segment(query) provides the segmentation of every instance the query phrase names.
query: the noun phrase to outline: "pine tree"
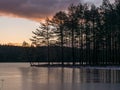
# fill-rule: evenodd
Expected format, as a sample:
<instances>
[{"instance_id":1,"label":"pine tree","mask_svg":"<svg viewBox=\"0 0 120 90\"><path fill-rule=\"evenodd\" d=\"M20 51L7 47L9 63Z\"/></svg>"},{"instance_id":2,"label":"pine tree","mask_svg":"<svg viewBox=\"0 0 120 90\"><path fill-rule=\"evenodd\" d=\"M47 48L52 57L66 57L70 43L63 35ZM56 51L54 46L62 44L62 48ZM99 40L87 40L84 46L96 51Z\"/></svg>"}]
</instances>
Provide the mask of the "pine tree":
<instances>
[{"instance_id":1,"label":"pine tree","mask_svg":"<svg viewBox=\"0 0 120 90\"><path fill-rule=\"evenodd\" d=\"M52 23L53 21L55 28L56 26L56 31L55 32L57 35L58 37L58 41L60 39L61 52L61 56L62 66L64 63L64 48L63 50L64 46L64 42L65 32L65 24L67 17L66 13L62 11L61 11L57 13L53 16Z\"/></svg>"}]
</instances>

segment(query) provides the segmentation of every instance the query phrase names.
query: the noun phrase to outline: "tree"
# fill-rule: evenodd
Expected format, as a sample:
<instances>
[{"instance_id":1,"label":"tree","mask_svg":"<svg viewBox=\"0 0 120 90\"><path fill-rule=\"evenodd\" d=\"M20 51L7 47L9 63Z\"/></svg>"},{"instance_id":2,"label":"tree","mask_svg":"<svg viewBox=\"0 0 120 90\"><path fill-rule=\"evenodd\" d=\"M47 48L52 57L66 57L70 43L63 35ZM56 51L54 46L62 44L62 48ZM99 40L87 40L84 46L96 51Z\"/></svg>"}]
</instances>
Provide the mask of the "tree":
<instances>
[{"instance_id":1,"label":"tree","mask_svg":"<svg viewBox=\"0 0 120 90\"><path fill-rule=\"evenodd\" d=\"M112 34L116 31L113 31L113 29L114 23L110 21L115 21L111 18L113 18L113 14L114 12L113 7L109 0L103 0L102 8L103 12L103 22L104 26L105 38L105 48L106 52L105 56L105 60L104 60L106 63L107 64L111 63L112 59L114 60L114 58L111 58L115 56L113 55L112 57L112 43L114 45L113 41L114 43L113 39L114 40L112 36L115 34Z\"/></svg>"},{"instance_id":2,"label":"tree","mask_svg":"<svg viewBox=\"0 0 120 90\"><path fill-rule=\"evenodd\" d=\"M29 47L30 46L29 43L28 44L25 40L22 44L23 47Z\"/></svg>"},{"instance_id":3,"label":"tree","mask_svg":"<svg viewBox=\"0 0 120 90\"><path fill-rule=\"evenodd\" d=\"M113 19L114 19L114 22L113 22L115 26L114 29L115 27L116 34L113 36L118 38L116 38L116 43L115 41L116 45L115 43L117 53L114 54L118 57L116 58L119 66L120 64L120 59L119 61L120 55L119 56L120 50L120 0L115 0L114 7L114 13L115 15Z\"/></svg>"},{"instance_id":4,"label":"tree","mask_svg":"<svg viewBox=\"0 0 120 90\"><path fill-rule=\"evenodd\" d=\"M38 47L41 46L47 45L46 46L48 47L47 54L47 60L49 65L50 63L49 59L50 57L49 51L50 41L54 39L54 34L52 29L53 29L51 25L51 23L49 19L47 18L46 17L45 23L40 23L39 29L36 29L36 31L31 32L35 35L31 37L33 38L29 39L33 42L31 43Z\"/></svg>"},{"instance_id":5,"label":"tree","mask_svg":"<svg viewBox=\"0 0 120 90\"><path fill-rule=\"evenodd\" d=\"M78 16L76 12L77 12L77 6L76 6L72 4L69 8L68 6L68 19L66 25L68 29L69 31L70 29L71 35L71 41L72 53L72 57L73 65L75 65L75 50L74 52L75 45L75 41L74 43L75 39L75 30L77 30L79 26L79 21Z\"/></svg>"},{"instance_id":6,"label":"tree","mask_svg":"<svg viewBox=\"0 0 120 90\"><path fill-rule=\"evenodd\" d=\"M53 16L52 23L53 21L55 28L56 26L56 31L55 32L58 37L58 41L60 38L60 40L61 46L60 44L61 48L61 56L62 66L64 63L64 53L63 49L64 47L63 48L64 44L65 28L65 24L67 17L66 13L62 11L61 11L57 13Z\"/></svg>"},{"instance_id":7,"label":"tree","mask_svg":"<svg viewBox=\"0 0 120 90\"><path fill-rule=\"evenodd\" d=\"M46 19L45 23L41 23L39 29L33 32L34 35L31 40L36 46L40 46L42 42L43 43L45 43L41 45L47 45L48 47L48 52L49 52L49 46L55 35L55 45L57 44L60 49L61 53L60 51L59 58L63 65L66 60L67 55L68 51L66 51L66 48L69 48L69 52L71 52L69 58L69 62L72 62L74 66L78 60L82 65L86 64L93 65L105 65L116 64L116 65L120 64L119 56L120 50L120 14L119 16L120 10L120 1L116 0L115 3L111 4L109 0L103 0L103 4L99 7L97 7L93 4L94 5L89 6L86 4L70 5L68 8L67 12L61 11L57 12L53 17L52 20ZM49 53L48 53L48 57L49 57Z\"/></svg>"}]
</instances>

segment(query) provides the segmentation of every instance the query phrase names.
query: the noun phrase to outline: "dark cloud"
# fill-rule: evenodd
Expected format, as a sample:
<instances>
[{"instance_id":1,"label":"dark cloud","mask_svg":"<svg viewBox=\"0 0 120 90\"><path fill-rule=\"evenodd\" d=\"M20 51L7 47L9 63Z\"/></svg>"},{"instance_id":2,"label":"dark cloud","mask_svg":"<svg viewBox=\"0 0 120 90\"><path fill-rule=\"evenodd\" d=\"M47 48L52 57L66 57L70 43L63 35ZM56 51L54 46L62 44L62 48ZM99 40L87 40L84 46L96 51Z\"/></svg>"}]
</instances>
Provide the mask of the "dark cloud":
<instances>
[{"instance_id":1,"label":"dark cloud","mask_svg":"<svg viewBox=\"0 0 120 90\"><path fill-rule=\"evenodd\" d=\"M64 10L66 8L72 3L78 3L81 1L79 0L0 0L0 15L10 15L20 17L31 19L37 19L35 20L39 19L44 18L44 17L53 15L54 13L60 10Z\"/></svg>"},{"instance_id":2,"label":"dark cloud","mask_svg":"<svg viewBox=\"0 0 120 90\"><path fill-rule=\"evenodd\" d=\"M87 2L91 3L94 2L96 4L101 4L99 3L103 0L0 0L0 15L14 16L19 17L30 19L38 20L39 19L45 18L46 16L50 16L54 15L54 13L59 11L60 10L65 10L69 5L73 3L76 4L80 2L86 3Z\"/></svg>"}]
</instances>

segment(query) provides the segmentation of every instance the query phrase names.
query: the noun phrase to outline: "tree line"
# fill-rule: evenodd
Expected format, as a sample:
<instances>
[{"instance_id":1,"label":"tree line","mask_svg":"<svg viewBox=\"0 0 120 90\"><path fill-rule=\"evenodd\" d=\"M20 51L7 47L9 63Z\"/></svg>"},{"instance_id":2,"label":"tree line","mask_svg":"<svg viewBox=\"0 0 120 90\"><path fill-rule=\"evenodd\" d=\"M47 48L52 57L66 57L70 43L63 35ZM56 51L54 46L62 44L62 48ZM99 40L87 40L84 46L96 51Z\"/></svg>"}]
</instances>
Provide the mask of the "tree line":
<instances>
[{"instance_id":1,"label":"tree line","mask_svg":"<svg viewBox=\"0 0 120 90\"><path fill-rule=\"evenodd\" d=\"M4 45L0 45L0 62L28 62L26 58L25 57L25 48L24 47L16 46Z\"/></svg>"},{"instance_id":2,"label":"tree line","mask_svg":"<svg viewBox=\"0 0 120 90\"><path fill-rule=\"evenodd\" d=\"M120 59L119 61L120 55L119 56L120 50L120 2L119 0L115 0L115 2L111 4L109 0L103 0L102 4L98 7L93 4L91 5L79 3L78 5L71 4L66 11L60 11L55 14L51 19L47 18L46 19L44 23L41 22L39 28L32 32L33 34L32 38L30 40L32 41L32 45L38 47L43 46L47 46L47 50L46 52L47 56L47 60L49 63L51 62L50 53L52 53L51 49L50 51L51 46L57 47L61 47L59 49L58 55L60 54L60 62L63 64L67 61L71 60L74 66L77 62L81 65L119 65L120 63ZM66 53L69 53L70 57L68 58L64 58L66 57ZM70 49L66 51L66 48Z\"/></svg>"}]
</instances>

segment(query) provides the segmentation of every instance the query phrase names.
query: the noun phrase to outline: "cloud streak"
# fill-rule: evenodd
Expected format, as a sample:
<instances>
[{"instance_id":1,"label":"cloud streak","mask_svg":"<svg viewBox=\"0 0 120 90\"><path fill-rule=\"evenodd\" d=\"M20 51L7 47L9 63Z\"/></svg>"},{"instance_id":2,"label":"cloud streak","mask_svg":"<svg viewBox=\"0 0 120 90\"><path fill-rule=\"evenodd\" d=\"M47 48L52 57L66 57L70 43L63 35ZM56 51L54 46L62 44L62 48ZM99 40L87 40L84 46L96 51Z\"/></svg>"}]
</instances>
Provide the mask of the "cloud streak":
<instances>
[{"instance_id":1,"label":"cloud streak","mask_svg":"<svg viewBox=\"0 0 120 90\"><path fill-rule=\"evenodd\" d=\"M27 18L28 19L32 19L36 20L44 18L47 16L51 16L52 15L56 12L60 10L63 10L69 6L69 4L74 3L79 3L80 0L0 0L0 15L14 16L19 17Z\"/></svg>"},{"instance_id":2,"label":"cloud streak","mask_svg":"<svg viewBox=\"0 0 120 90\"><path fill-rule=\"evenodd\" d=\"M54 13L60 10L65 10L69 5L73 3L75 4L80 2L80 1L84 2L91 1L89 0L0 0L0 15L5 15L9 16L20 17L29 19L38 20L45 18L45 17L54 15ZM93 1L91 2L100 3L98 2L102 0L90 0Z\"/></svg>"}]
</instances>

